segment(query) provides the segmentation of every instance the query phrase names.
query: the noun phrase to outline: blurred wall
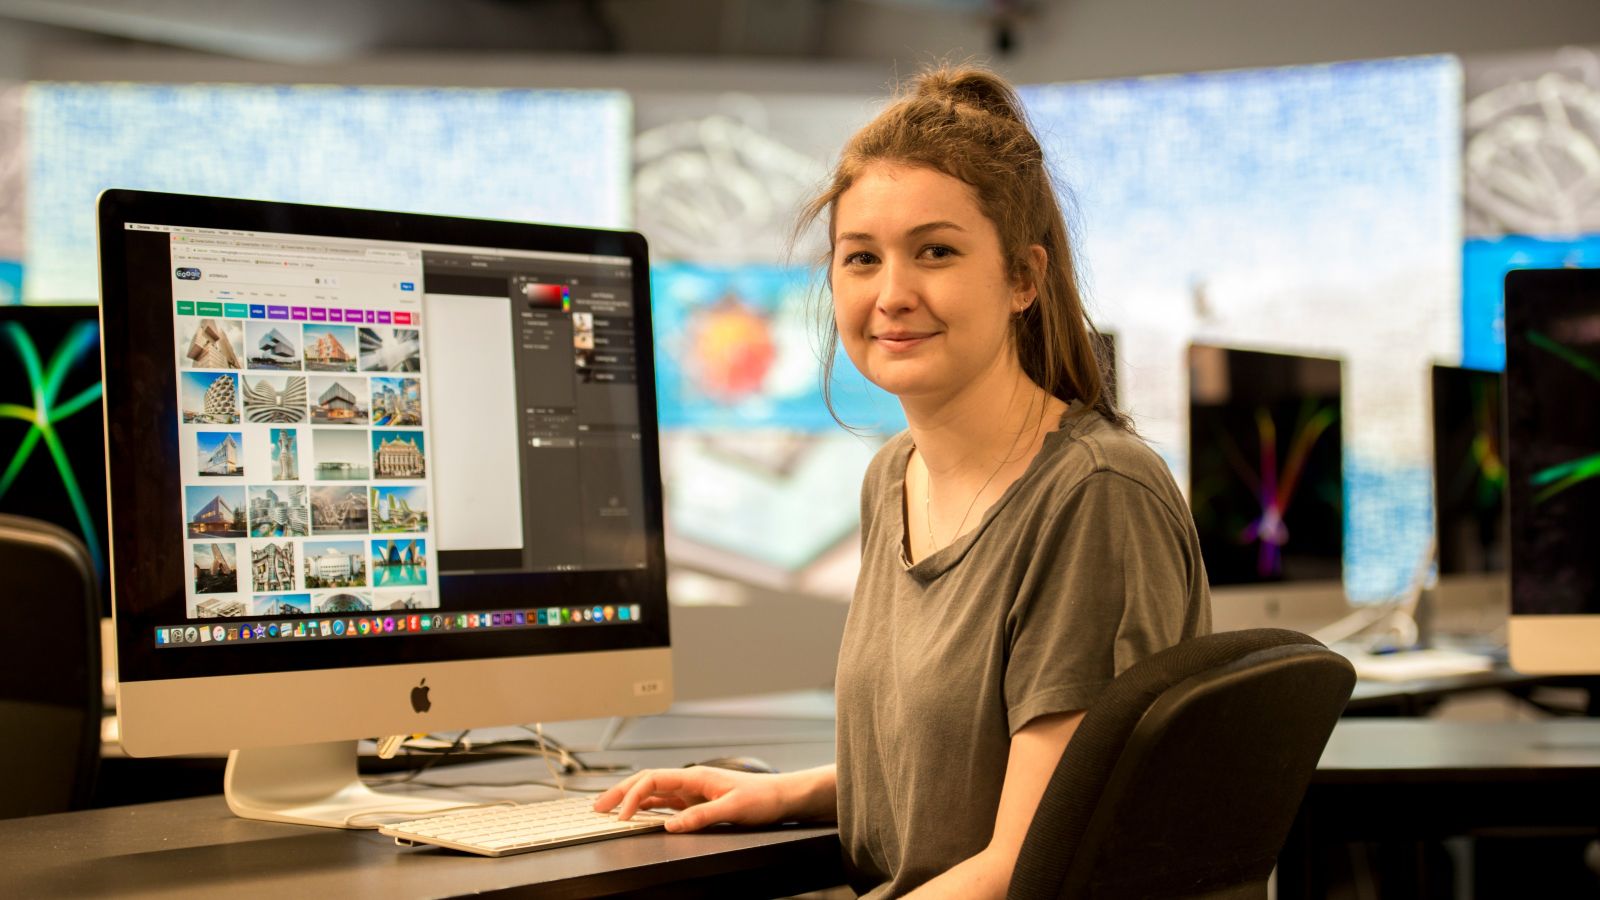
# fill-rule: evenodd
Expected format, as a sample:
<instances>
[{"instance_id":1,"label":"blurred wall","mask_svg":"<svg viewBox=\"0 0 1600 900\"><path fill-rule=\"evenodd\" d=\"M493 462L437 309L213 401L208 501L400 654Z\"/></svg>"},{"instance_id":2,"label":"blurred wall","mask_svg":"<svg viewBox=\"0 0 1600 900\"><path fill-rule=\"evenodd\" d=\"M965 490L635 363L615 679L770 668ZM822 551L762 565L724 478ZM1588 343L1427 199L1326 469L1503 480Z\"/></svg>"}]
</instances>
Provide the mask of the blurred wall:
<instances>
[{"instance_id":1,"label":"blurred wall","mask_svg":"<svg viewBox=\"0 0 1600 900\"><path fill-rule=\"evenodd\" d=\"M815 0L815 58L776 54L754 33L766 0L610 0L601 5L622 55L564 56L550 52L360 50L372 44L357 20L341 16L350 51L329 61L293 65L245 62L84 36L6 18L11 3L0 0L0 78L181 81L201 80L588 87L662 91L728 89L875 93L931 56L994 56L996 23L989 14L936 11L932 0ZM1039 0L1013 23L1014 51L996 64L1016 81L1032 83L1446 52L1474 53L1600 42L1600 4L1590 0L1405 0L1204 0ZM313 15L313 0L280 0L280 16ZM771 28L794 16L767 19Z\"/></svg>"}]
</instances>

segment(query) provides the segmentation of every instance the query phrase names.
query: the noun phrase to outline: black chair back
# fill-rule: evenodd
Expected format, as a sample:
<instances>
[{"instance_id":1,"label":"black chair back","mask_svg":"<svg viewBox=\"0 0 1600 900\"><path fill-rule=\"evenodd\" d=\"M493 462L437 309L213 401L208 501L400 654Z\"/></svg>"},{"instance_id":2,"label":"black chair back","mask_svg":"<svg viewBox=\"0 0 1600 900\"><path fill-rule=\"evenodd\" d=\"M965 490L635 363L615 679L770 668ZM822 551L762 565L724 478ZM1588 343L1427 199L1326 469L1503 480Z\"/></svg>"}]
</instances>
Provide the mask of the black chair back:
<instances>
[{"instance_id":1,"label":"black chair back","mask_svg":"<svg viewBox=\"0 0 1600 900\"><path fill-rule=\"evenodd\" d=\"M79 539L57 526L30 518L0 514L0 634L5 636L0 662L0 767L7 784L0 792L0 818L43 814L87 807L91 799L100 757L101 721L103 710L100 645L100 593L92 559Z\"/></svg>"},{"instance_id":2,"label":"black chair back","mask_svg":"<svg viewBox=\"0 0 1600 900\"><path fill-rule=\"evenodd\" d=\"M1047 788L1020 853L1008 896L1022 900L1092 897L1189 898L1264 898L1269 876L1325 744L1353 689L1356 674L1348 661L1306 635L1278 629L1261 629L1204 636L1155 654L1123 672L1085 714Z\"/></svg>"}]
</instances>

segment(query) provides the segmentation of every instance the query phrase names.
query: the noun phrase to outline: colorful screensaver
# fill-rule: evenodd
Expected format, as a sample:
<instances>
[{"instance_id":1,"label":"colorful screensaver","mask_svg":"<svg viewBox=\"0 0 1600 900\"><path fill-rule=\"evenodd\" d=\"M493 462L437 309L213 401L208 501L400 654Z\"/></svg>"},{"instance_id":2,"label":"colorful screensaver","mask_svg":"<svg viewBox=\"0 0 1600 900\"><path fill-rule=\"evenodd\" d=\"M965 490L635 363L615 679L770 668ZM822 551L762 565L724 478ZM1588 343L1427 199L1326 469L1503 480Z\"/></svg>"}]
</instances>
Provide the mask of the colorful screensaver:
<instances>
[{"instance_id":1,"label":"colorful screensaver","mask_svg":"<svg viewBox=\"0 0 1600 900\"><path fill-rule=\"evenodd\" d=\"M1287 581L1338 581L1342 568L1343 500L1340 430L1340 364L1336 361L1197 346L1190 348L1190 500L1209 577L1214 585Z\"/></svg>"},{"instance_id":2,"label":"colorful screensaver","mask_svg":"<svg viewBox=\"0 0 1600 900\"><path fill-rule=\"evenodd\" d=\"M99 567L103 592L109 590L105 567L106 506L103 423L97 311L92 307L0 307L0 512L33 517L57 524L80 537Z\"/></svg>"}]
</instances>

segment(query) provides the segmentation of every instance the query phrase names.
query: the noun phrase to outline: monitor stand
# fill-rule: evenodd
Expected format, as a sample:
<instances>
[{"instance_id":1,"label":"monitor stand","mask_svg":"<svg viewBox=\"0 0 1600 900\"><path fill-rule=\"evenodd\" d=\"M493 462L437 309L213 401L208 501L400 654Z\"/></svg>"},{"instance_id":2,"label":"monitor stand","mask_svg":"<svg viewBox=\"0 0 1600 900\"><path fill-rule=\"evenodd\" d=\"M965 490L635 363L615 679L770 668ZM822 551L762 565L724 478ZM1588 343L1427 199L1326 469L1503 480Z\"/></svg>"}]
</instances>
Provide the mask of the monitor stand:
<instances>
[{"instance_id":1,"label":"monitor stand","mask_svg":"<svg viewBox=\"0 0 1600 900\"><path fill-rule=\"evenodd\" d=\"M381 823L377 819L421 818L470 805L471 801L433 799L423 794L391 794L375 792L360 781L357 769L357 743L351 741L231 750L224 776L224 794L231 811L241 818L339 828L371 828Z\"/></svg>"}]
</instances>

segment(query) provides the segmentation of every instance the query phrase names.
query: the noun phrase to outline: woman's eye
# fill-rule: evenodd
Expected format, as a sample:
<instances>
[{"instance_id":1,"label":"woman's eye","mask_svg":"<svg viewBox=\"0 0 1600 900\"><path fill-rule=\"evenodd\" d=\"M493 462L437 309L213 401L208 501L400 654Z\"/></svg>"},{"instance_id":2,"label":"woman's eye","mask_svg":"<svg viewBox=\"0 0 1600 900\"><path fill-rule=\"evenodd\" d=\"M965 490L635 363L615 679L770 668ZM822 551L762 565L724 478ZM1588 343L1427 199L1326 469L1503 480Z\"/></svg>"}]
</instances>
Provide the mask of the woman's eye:
<instances>
[{"instance_id":1,"label":"woman's eye","mask_svg":"<svg viewBox=\"0 0 1600 900\"><path fill-rule=\"evenodd\" d=\"M842 261L842 265L847 267L854 265L869 265L876 262L876 257L868 251L856 251L845 256Z\"/></svg>"},{"instance_id":2,"label":"woman's eye","mask_svg":"<svg viewBox=\"0 0 1600 900\"><path fill-rule=\"evenodd\" d=\"M949 258L955 256L955 252L952 248L941 245L931 245L923 249L924 254L933 259L940 260Z\"/></svg>"}]
</instances>

